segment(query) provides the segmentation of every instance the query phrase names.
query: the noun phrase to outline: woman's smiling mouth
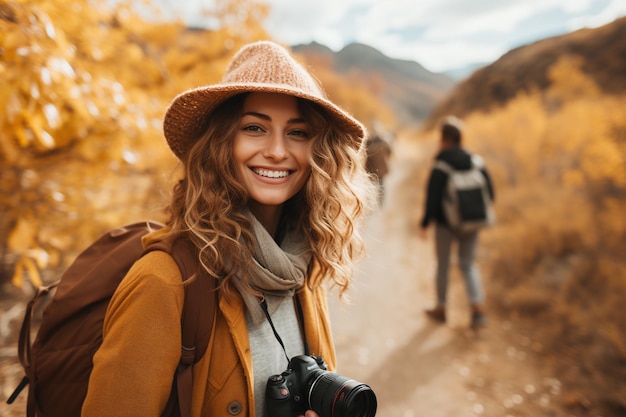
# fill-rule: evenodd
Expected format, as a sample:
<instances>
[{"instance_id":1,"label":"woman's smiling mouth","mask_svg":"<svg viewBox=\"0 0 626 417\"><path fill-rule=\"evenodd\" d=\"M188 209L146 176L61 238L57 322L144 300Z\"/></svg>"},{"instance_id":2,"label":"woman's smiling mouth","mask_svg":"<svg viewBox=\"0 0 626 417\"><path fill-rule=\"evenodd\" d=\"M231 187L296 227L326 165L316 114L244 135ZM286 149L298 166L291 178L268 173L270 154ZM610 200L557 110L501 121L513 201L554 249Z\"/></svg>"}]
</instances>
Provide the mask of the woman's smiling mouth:
<instances>
[{"instance_id":1,"label":"woman's smiling mouth","mask_svg":"<svg viewBox=\"0 0 626 417\"><path fill-rule=\"evenodd\" d=\"M290 175L290 171L286 170L273 170L257 168L251 168L253 172L260 176L268 178L284 178Z\"/></svg>"}]
</instances>

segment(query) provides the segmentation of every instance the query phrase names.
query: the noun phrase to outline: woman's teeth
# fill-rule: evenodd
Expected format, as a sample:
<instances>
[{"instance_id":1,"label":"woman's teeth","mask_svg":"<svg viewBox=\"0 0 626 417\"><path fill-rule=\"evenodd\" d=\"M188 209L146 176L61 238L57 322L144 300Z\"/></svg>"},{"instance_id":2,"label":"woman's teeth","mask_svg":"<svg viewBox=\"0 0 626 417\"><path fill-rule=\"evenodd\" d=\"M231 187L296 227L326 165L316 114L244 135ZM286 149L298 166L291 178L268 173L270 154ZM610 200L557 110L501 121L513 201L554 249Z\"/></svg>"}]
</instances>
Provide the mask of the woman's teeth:
<instances>
[{"instance_id":1,"label":"woman's teeth","mask_svg":"<svg viewBox=\"0 0 626 417\"><path fill-rule=\"evenodd\" d=\"M261 169L253 169L254 172L258 175L269 178L283 178L288 176L290 172L286 171L277 171Z\"/></svg>"}]
</instances>

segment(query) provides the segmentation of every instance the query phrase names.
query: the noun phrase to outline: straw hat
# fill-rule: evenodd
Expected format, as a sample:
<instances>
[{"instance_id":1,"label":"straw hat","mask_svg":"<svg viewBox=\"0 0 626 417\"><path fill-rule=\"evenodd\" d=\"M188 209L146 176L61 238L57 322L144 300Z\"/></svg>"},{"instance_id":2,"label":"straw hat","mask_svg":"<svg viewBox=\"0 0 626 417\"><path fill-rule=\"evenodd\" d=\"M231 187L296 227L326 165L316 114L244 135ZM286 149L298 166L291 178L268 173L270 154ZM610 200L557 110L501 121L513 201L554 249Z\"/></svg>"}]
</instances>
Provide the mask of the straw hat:
<instances>
[{"instance_id":1,"label":"straw hat","mask_svg":"<svg viewBox=\"0 0 626 417\"><path fill-rule=\"evenodd\" d=\"M286 94L305 99L318 104L326 110L332 121L338 124L351 138L355 147L359 147L366 133L361 123L348 113L330 101L311 75L293 58L285 48L271 41L259 41L245 46L237 52L230 62L220 83L196 88L183 92L174 98L166 112L164 120L164 133L169 146L178 158L182 158L191 144L201 136L206 128L208 114L225 100L240 93L249 92L269 92Z\"/></svg>"}]
</instances>

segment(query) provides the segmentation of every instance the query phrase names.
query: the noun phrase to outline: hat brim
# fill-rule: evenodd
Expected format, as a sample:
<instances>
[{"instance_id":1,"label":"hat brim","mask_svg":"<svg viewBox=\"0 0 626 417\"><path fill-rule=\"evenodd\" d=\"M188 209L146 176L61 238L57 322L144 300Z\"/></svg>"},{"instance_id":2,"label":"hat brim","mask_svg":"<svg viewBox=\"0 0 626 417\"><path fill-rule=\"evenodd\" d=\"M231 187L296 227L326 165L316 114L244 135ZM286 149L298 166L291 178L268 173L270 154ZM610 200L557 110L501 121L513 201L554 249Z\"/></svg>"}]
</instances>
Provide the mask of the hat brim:
<instances>
[{"instance_id":1,"label":"hat brim","mask_svg":"<svg viewBox=\"0 0 626 417\"><path fill-rule=\"evenodd\" d=\"M178 158L182 159L191 145L205 132L207 116L221 103L238 94L249 92L264 92L285 94L308 100L321 106L340 129L346 131L346 138L353 142L349 145L359 148L365 136L365 130L362 124L348 113L330 101L292 87L273 84L251 83L239 83L237 84L218 84L196 88L180 94L172 101L165 114L163 127L165 137L171 149Z\"/></svg>"}]
</instances>

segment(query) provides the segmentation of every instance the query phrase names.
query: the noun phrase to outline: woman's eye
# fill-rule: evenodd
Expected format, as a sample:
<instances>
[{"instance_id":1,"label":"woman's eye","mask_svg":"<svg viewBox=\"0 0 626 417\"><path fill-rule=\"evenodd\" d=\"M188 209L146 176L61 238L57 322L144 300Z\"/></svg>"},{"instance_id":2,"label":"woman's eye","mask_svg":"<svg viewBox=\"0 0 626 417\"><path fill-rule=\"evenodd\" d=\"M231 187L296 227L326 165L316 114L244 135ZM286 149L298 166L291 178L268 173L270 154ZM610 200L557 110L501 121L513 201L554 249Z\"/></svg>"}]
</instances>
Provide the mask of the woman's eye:
<instances>
[{"instance_id":1,"label":"woman's eye","mask_svg":"<svg viewBox=\"0 0 626 417\"><path fill-rule=\"evenodd\" d=\"M310 135L308 131L297 129L299 130L293 130L289 132L289 135L301 137L301 138L306 139L310 137Z\"/></svg>"},{"instance_id":2,"label":"woman's eye","mask_svg":"<svg viewBox=\"0 0 626 417\"><path fill-rule=\"evenodd\" d=\"M255 132L261 132L263 131L262 127L261 127L257 125L247 125L243 127L242 130L246 131Z\"/></svg>"}]
</instances>

